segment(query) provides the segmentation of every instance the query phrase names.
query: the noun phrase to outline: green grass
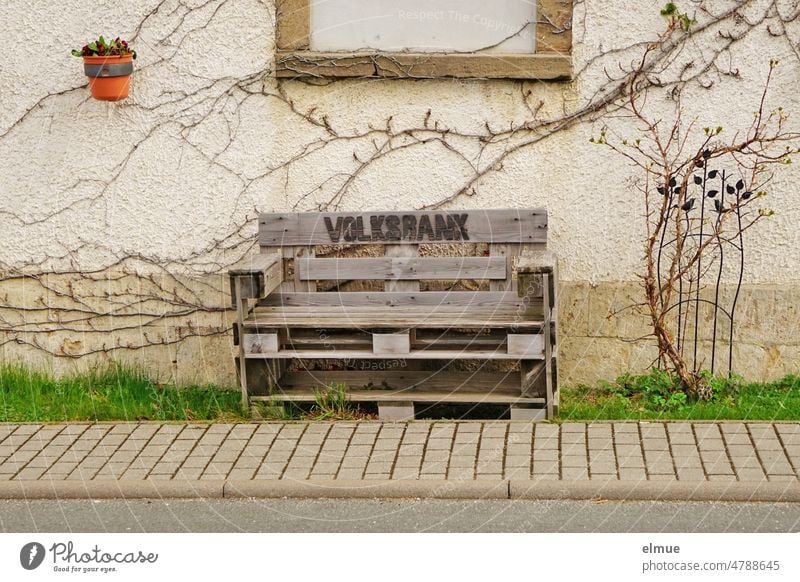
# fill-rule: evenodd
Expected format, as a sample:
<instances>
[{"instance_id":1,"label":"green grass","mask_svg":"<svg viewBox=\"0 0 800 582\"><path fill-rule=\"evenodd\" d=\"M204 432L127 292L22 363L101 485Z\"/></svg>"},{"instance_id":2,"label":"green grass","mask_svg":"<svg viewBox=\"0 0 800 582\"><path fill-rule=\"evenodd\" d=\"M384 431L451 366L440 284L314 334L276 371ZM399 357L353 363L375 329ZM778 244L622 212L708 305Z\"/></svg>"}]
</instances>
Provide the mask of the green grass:
<instances>
[{"instance_id":1,"label":"green grass","mask_svg":"<svg viewBox=\"0 0 800 582\"><path fill-rule=\"evenodd\" d=\"M169 421L242 420L251 418L241 413L239 392L211 385L179 387L158 383L139 370L120 365L116 365L59 378L21 366L0 364L0 422L32 422L142 420ZM616 381L562 388L560 421L644 419L749 420L800 420L800 376L788 376L781 381L763 384L746 382L738 378L726 379L707 377L714 389L714 395L710 401L691 402L678 390L676 380L668 374L655 370L645 375L620 377ZM259 418L277 420L307 419L316 420L356 419L372 417L349 401L344 385L335 385L316 393L316 402L308 409L286 406L261 406Z\"/></svg>"},{"instance_id":2,"label":"green grass","mask_svg":"<svg viewBox=\"0 0 800 582\"><path fill-rule=\"evenodd\" d=\"M614 382L602 382L593 386L582 385L570 388L562 388L560 415L560 420L672 419L679 420L800 420L800 376L790 375L779 381L770 383L749 383L739 378L715 378L707 377L714 390L712 398L708 401L692 402L681 392L676 389L676 379L663 371L654 370L648 374L639 376L622 376Z\"/></svg>"},{"instance_id":3,"label":"green grass","mask_svg":"<svg viewBox=\"0 0 800 582\"><path fill-rule=\"evenodd\" d=\"M0 422L47 422L70 421L137 420L177 421L198 420L238 420L243 418L240 409L240 395L238 391L224 390L218 387L190 386L180 388L155 382L140 371L119 364L57 379L51 375L32 371L26 367L14 365L0 365Z\"/></svg>"},{"instance_id":4,"label":"green grass","mask_svg":"<svg viewBox=\"0 0 800 582\"><path fill-rule=\"evenodd\" d=\"M357 406L350 402L347 392L347 386L343 384L334 384L323 390L314 390L315 401L309 416L310 419L319 420L351 420L361 418Z\"/></svg>"}]
</instances>

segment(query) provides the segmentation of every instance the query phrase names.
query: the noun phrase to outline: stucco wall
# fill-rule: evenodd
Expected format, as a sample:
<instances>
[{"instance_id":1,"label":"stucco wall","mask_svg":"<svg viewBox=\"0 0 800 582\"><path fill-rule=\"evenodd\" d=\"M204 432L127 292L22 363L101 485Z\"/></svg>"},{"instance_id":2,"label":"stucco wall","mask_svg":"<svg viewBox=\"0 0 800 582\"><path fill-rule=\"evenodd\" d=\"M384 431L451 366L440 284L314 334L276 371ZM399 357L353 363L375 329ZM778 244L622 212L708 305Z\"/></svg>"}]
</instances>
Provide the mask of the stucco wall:
<instances>
[{"instance_id":1,"label":"stucco wall","mask_svg":"<svg viewBox=\"0 0 800 582\"><path fill-rule=\"evenodd\" d=\"M40 347L54 337L36 335L39 318L56 328L68 309L80 309L81 300L64 298L40 280L21 281L15 275L57 272L97 272L91 293L92 309L127 317L154 316L147 323L170 344L145 351L154 368L175 372L180 350L195 360L199 350L214 362L200 377L231 379L226 338L180 344L180 328L223 329L224 283L215 277L213 291L204 280L183 297L183 286L172 283L175 272L198 282L200 275L218 273L251 245L256 212L281 210L417 208L447 201L445 207L468 208L545 206L550 214L551 247L561 256L561 280L571 289L634 289L642 254L643 204L628 182L634 171L610 151L588 142L605 124L624 134L631 126L616 115L586 115L580 124L544 124L539 131L490 136L535 120L555 121L588 107L608 85L609 80L665 28L658 11L663 2L586 1L575 3L573 63L577 78L571 82L415 80L339 80L329 83L277 82L273 75L275 7L270 0L175 0L34 2L9 0L0 4L0 104L0 263L4 276L5 359L80 355L91 342L109 347L148 345L134 328L102 339L83 340L70 354ZM795 111L800 80L800 25L791 18L796 2L686 2L678 5L696 14L700 24L737 3L746 22L730 17L698 39L689 39L677 65L659 74L674 79L686 61L709 70L683 87L684 116L731 131L749 125L771 57L781 59L768 104ZM796 165L780 169L771 185L769 202L778 212L751 237L745 281L756 290L778 287L800 298L800 207L796 187L800 174ZM117 105L91 100L80 65L68 52L96 34L131 36L139 53L131 98ZM569 323L563 357L569 380L583 380L648 364L610 331L604 336L615 345L598 350L614 362L598 374L596 364L579 365L590 349L570 346ZM140 295L110 274L116 272L153 273L170 281ZM664 93L654 93L652 105L668 114L675 105ZM48 302L65 300L64 313L45 309ZM722 31L743 37L728 48ZM76 286L86 285L85 276L69 274ZM773 330L778 321L763 321L763 330ZM33 312L19 314L19 305L30 305ZM103 329L114 329L114 319L106 318ZM792 358L780 371L798 368ZM758 328L748 340L758 343ZM796 346L796 336L781 342Z\"/></svg>"}]
</instances>

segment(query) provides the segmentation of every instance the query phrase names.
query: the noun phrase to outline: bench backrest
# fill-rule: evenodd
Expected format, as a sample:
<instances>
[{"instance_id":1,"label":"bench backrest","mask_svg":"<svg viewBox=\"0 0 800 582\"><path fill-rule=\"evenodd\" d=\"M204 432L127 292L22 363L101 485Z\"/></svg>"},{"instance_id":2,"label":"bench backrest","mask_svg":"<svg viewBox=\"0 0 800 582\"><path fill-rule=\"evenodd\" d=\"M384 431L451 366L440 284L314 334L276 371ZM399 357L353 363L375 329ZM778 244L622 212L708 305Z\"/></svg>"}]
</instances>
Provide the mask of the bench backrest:
<instances>
[{"instance_id":1,"label":"bench backrest","mask_svg":"<svg viewBox=\"0 0 800 582\"><path fill-rule=\"evenodd\" d=\"M480 298L488 305L496 303L518 303L513 259L526 249L544 249L547 241L547 214L545 209L493 209L488 210L380 211L325 213L266 213L259 216L259 242L262 252L282 252L284 259L284 281L279 292L267 298L266 303L302 306L327 305L403 305L475 303L474 293L487 293ZM475 281L469 296L463 292L444 291L441 282ZM373 281L373 287L360 286L361 293L342 292L342 282Z\"/></svg>"}]
</instances>

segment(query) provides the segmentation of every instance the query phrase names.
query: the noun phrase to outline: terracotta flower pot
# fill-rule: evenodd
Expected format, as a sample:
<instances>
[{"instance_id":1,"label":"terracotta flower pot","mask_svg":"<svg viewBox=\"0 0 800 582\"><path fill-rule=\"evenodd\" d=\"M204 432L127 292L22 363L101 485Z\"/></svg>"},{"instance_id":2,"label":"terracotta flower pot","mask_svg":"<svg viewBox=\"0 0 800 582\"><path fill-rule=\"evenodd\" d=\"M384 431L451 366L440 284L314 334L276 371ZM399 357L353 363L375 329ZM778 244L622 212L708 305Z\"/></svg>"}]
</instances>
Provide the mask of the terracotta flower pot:
<instances>
[{"instance_id":1,"label":"terracotta flower pot","mask_svg":"<svg viewBox=\"0 0 800 582\"><path fill-rule=\"evenodd\" d=\"M133 71L133 55L123 56L83 56L85 73L89 79L89 83L92 95L95 99L107 101L117 101L129 97L130 77Z\"/></svg>"}]
</instances>

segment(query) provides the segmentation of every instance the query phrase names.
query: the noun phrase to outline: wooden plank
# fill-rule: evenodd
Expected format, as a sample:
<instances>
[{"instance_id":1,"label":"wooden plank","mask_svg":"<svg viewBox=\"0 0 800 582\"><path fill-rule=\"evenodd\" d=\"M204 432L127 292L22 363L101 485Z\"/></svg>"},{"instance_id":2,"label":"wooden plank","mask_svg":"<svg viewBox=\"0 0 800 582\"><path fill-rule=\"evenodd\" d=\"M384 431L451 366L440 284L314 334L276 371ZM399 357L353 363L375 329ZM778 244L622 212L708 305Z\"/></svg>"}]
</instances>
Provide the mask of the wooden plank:
<instances>
[{"instance_id":1,"label":"wooden plank","mask_svg":"<svg viewBox=\"0 0 800 582\"><path fill-rule=\"evenodd\" d=\"M545 340L543 334L508 334L507 349L508 353L520 357L542 357L544 349Z\"/></svg>"},{"instance_id":2,"label":"wooden plank","mask_svg":"<svg viewBox=\"0 0 800 582\"><path fill-rule=\"evenodd\" d=\"M413 421L415 418L415 410L413 401L396 401L388 402L384 401L379 403L378 410L379 419L384 422L402 422Z\"/></svg>"},{"instance_id":3,"label":"wooden plank","mask_svg":"<svg viewBox=\"0 0 800 582\"><path fill-rule=\"evenodd\" d=\"M295 247L287 246L280 249L283 258L282 262L283 268L283 281L278 291L282 293L290 293L296 291L295 286L295 278L292 274L293 262L295 254Z\"/></svg>"},{"instance_id":4,"label":"wooden plank","mask_svg":"<svg viewBox=\"0 0 800 582\"><path fill-rule=\"evenodd\" d=\"M248 388L248 400L254 396L259 396L269 394L270 387L274 387L276 378L280 376L275 376L275 364L283 361L264 359L246 359L237 357L234 358L238 371L241 361L245 363Z\"/></svg>"},{"instance_id":5,"label":"wooden plank","mask_svg":"<svg viewBox=\"0 0 800 582\"><path fill-rule=\"evenodd\" d=\"M390 391L370 390L354 390L347 393L349 400L353 402L406 402L410 399L414 402L422 402L478 404L510 404L521 403L539 405L544 404L544 399L527 398L517 395L471 393L455 394L451 392L429 392L419 391L412 394L405 392L394 393ZM277 401L300 402L313 402L316 396L314 392L309 390L289 391L285 390L277 392L270 396L262 396L252 397L250 400L272 402Z\"/></svg>"},{"instance_id":6,"label":"wooden plank","mask_svg":"<svg viewBox=\"0 0 800 582\"><path fill-rule=\"evenodd\" d=\"M520 245L516 244L496 243L489 244L490 250L490 256L495 257L501 257L505 258L506 262L507 277L503 280L494 280L490 281L490 291L505 291L515 289L515 282L512 276L513 272L513 267L514 257L519 255Z\"/></svg>"},{"instance_id":7,"label":"wooden plank","mask_svg":"<svg viewBox=\"0 0 800 582\"><path fill-rule=\"evenodd\" d=\"M543 361L520 360L520 383L521 381L520 392L523 397L543 397L545 394L545 390L540 388L544 383L545 366Z\"/></svg>"},{"instance_id":8,"label":"wooden plank","mask_svg":"<svg viewBox=\"0 0 800 582\"><path fill-rule=\"evenodd\" d=\"M286 372L281 383L284 388L295 388L322 387L333 384L344 384L353 388L409 390L413 389L460 392L465 390L479 393L502 392L518 396L519 390L515 371L501 372L472 371L390 370L369 370L297 371Z\"/></svg>"},{"instance_id":9,"label":"wooden plank","mask_svg":"<svg viewBox=\"0 0 800 582\"><path fill-rule=\"evenodd\" d=\"M417 349L480 349L485 350L506 348L507 337L505 333L491 335L470 333L451 332L437 330L429 336L424 335L413 337L409 334L409 344ZM361 349L367 349L373 346L372 334L354 330L350 333L336 333L332 330L317 330L293 328L291 336L286 342L290 349L301 349L316 346L334 345L338 348L345 346Z\"/></svg>"},{"instance_id":10,"label":"wooden plank","mask_svg":"<svg viewBox=\"0 0 800 582\"><path fill-rule=\"evenodd\" d=\"M301 280L417 280L429 279L444 280L483 279L506 279L506 259L501 257L475 257L397 258L385 257L383 258L330 258L296 259L295 266L299 271Z\"/></svg>"},{"instance_id":11,"label":"wooden plank","mask_svg":"<svg viewBox=\"0 0 800 582\"><path fill-rule=\"evenodd\" d=\"M291 293L295 292L312 293L316 292L316 282L301 280L298 273L296 260L299 258L309 258L315 256L315 248L312 246L288 246L281 249L283 257L284 275L284 281L280 288L280 293Z\"/></svg>"},{"instance_id":12,"label":"wooden plank","mask_svg":"<svg viewBox=\"0 0 800 582\"><path fill-rule=\"evenodd\" d=\"M404 245L384 245L384 256L389 257L408 258L417 257L419 253L419 245L409 244ZM394 279L385 281L384 286L386 292L413 292L418 293L420 290L420 284L418 280L406 280ZM408 332L408 345L402 353L408 353L411 348L411 343L416 341L416 329L410 329ZM386 415L386 409L383 409L383 414ZM379 353L380 350L373 350ZM382 414L381 409L378 414Z\"/></svg>"},{"instance_id":13,"label":"wooden plank","mask_svg":"<svg viewBox=\"0 0 800 582\"><path fill-rule=\"evenodd\" d=\"M311 312L306 308L260 307L245 322L246 327L272 328L276 327L364 329L379 328L408 329L446 329L463 328L486 329L498 328L521 329L542 329L543 323L540 318L522 317L514 307L503 309L499 307L494 309L454 308L447 309L435 306L424 307L362 308L339 308L335 307L317 308Z\"/></svg>"},{"instance_id":14,"label":"wooden plank","mask_svg":"<svg viewBox=\"0 0 800 582\"><path fill-rule=\"evenodd\" d=\"M461 337L446 337L424 338L417 337L414 343L418 349L430 348L459 347L466 347L478 349L500 349L504 344L506 340L490 337L486 338L481 336Z\"/></svg>"},{"instance_id":15,"label":"wooden plank","mask_svg":"<svg viewBox=\"0 0 800 582\"><path fill-rule=\"evenodd\" d=\"M261 358L265 357L287 359L299 358L306 359L386 359L386 355L374 354L371 349L365 350L357 350L353 349L337 350L333 345L331 349L324 349L294 350L286 349L278 352L262 354L246 354L246 358ZM402 355L403 359L428 360L432 359L445 360L519 360L519 356L506 353L502 350L441 350L428 349L424 350L414 350Z\"/></svg>"},{"instance_id":16,"label":"wooden plank","mask_svg":"<svg viewBox=\"0 0 800 582\"><path fill-rule=\"evenodd\" d=\"M313 349L321 349L326 342L333 346L339 348L343 346L354 349L369 349L373 346L370 339L366 337L358 337L360 336L327 338L323 341L317 337L297 337L294 333L286 344L289 349L308 349L310 346Z\"/></svg>"},{"instance_id":17,"label":"wooden plank","mask_svg":"<svg viewBox=\"0 0 800 582\"><path fill-rule=\"evenodd\" d=\"M573 0L538 0L537 11L536 42L536 54L541 55L551 54L569 57L572 45L572 32Z\"/></svg>"},{"instance_id":18,"label":"wooden plank","mask_svg":"<svg viewBox=\"0 0 800 582\"><path fill-rule=\"evenodd\" d=\"M324 319L335 317L343 318L358 317L363 317L379 321L380 316L389 319L400 317L436 318L438 315L445 318L476 315L475 320L501 320L513 323L513 317L519 313L518 305L509 303L489 306L455 305L451 306L431 304L419 305L374 306L343 306L334 304L329 306L317 306L313 311L304 306L257 306L253 313L258 317L273 315L284 315L288 317L318 317ZM540 323L544 319L539 317Z\"/></svg>"},{"instance_id":19,"label":"wooden plank","mask_svg":"<svg viewBox=\"0 0 800 582\"><path fill-rule=\"evenodd\" d=\"M249 395L246 356L244 346L244 342L240 340L238 348L238 371L241 399L241 405L243 410L249 410ZM237 327L241 334L244 330L243 323L244 318L247 314L248 308L248 300L243 298L238 281L234 279L232 291L234 295L237 312Z\"/></svg>"},{"instance_id":20,"label":"wooden plank","mask_svg":"<svg viewBox=\"0 0 800 582\"><path fill-rule=\"evenodd\" d=\"M520 256L517 268L518 286L518 293L526 303L536 298L543 297L542 283L544 274L553 274L548 280L550 292L548 296L551 307L555 307L557 301L558 259L554 252L541 249L536 249L524 253Z\"/></svg>"},{"instance_id":21,"label":"wooden plank","mask_svg":"<svg viewBox=\"0 0 800 582\"><path fill-rule=\"evenodd\" d=\"M390 211L323 213L279 213L261 214L259 218L259 241L262 246L307 246L321 244L401 244L469 242L474 243L547 243L547 214L545 209L488 209L484 210L439 211L414 211L406 212Z\"/></svg>"},{"instance_id":22,"label":"wooden plank","mask_svg":"<svg viewBox=\"0 0 800 582\"><path fill-rule=\"evenodd\" d=\"M247 256L228 269L230 275L239 276L262 275L276 264L280 262L280 254L275 252L267 252Z\"/></svg>"},{"instance_id":23,"label":"wooden plank","mask_svg":"<svg viewBox=\"0 0 800 582\"><path fill-rule=\"evenodd\" d=\"M551 275L549 275L548 284L550 292L549 299L549 304L551 307L551 319L557 322L556 318L559 296L558 287L559 267L557 258L556 258Z\"/></svg>"},{"instance_id":24,"label":"wooden plank","mask_svg":"<svg viewBox=\"0 0 800 582\"><path fill-rule=\"evenodd\" d=\"M283 50L301 50L308 49L310 44L310 0L276 0L276 48Z\"/></svg>"},{"instance_id":25,"label":"wooden plank","mask_svg":"<svg viewBox=\"0 0 800 582\"><path fill-rule=\"evenodd\" d=\"M242 299L256 299L261 298L260 290L263 288L257 276L245 275L247 276L235 275L229 275L232 303L235 307L237 301L236 296L237 291Z\"/></svg>"},{"instance_id":26,"label":"wooden plank","mask_svg":"<svg viewBox=\"0 0 800 582\"><path fill-rule=\"evenodd\" d=\"M400 333L378 333L372 334L373 344L373 353L378 354L406 354L410 352L410 337L409 332L404 332Z\"/></svg>"},{"instance_id":27,"label":"wooden plank","mask_svg":"<svg viewBox=\"0 0 800 582\"><path fill-rule=\"evenodd\" d=\"M268 252L247 257L229 269L229 273L232 301L236 303L234 286L237 286L242 299L256 299L263 298L279 286L283 277L280 253Z\"/></svg>"},{"instance_id":28,"label":"wooden plank","mask_svg":"<svg viewBox=\"0 0 800 582\"><path fill-rule=\"evenodd\" d=\"M384 249L384 253L386 257L416 257L418 254L419 245L409 244L407 245L386 245ZM419 281L409 280L390 280L385 282L385 291L390 292L419 292L420 286Z\"/></svg>"},{"instance_id":29,"label":"wooden plank","mask_svg":"<svg viewBox=\"0 0 800 582\"><path fill-rule=\"evenodd\" d=\"M277 78L330 77L426 78L534 79L539 80L560 80L572 78L572 61L568 53L554 51L531 54L500 54L478 53L465 54L445 53L382 53L361 51L336 53L300 50L296 51L276 51L276 74ZM555 46L564 47L556 33L561 29L547 30L542 28L541 47Z\"/></svg>"},{"instance_id":30,"label":"wooden plank","mask_svg":"<svg viewBox=\"0 0 800 582\"><path fill-rule=\"evenodd\" d=\"M403 307L424 306L477 308L475 309L512 306L516 308L525 304L514 290L505 292L441 291L407 292L338 292L290 293L272 293L266 299L259 302L259 306L314 307ZM531 298L529 305L530 310L541 312L541 298ZM405 281L401 283L417 283L414 281Z\"/></svg>"},{"instance_id":31,"label":"wooden plank","mask_svg":"<svg viewBox=\"0 0 800 582\"><path fill-rule=\"evenodd\" d=\"M544 344L545 368L546 406L547 410L547 417L551 419L554 415L554 399L552 357L552 343L550 334L547 332ZM553 281L553 273L543 274L543 298L545 306L553 305L551 294L551 284ZM545 308L544 312L545 318L545 330L551 330L550 309Z\"/></svg>"},{"instance_id":32,"label":"wooden plank","mask_svg":"<svg viewBox=\"0 0 800 582\"><path fill-rule=\"evenodd\" d=\"M523 404L517 404L510 407L510 420L517 422L537 422L546 420L547 416L545 408L533 407Z\"/></svg>"},{"instance_id":33,"label":"wooden plank","mask_svg":"<svg viewBox=\"0 0 800 582\"><path fill-rule=\"evenodd\" d=\"M557 268L558 257L553 252L542 249L528 251L520 256L518 267L519 274L532 274L553 273Z\"/></svg>"},{"instance_id":34,"label":"wooden plank","mask_svg":"<svg viewBox=\"0 0 800 582\"><path fill-rule=\"evenodd\" d=\"M554 345L553 353L553 357L551 361L551 371L553 386L553 412L554 416L558 416L560 404L560 390L558 382L558 359L556 356L556 350Z\"/></svg>"},{"instance_id":35,"label":"wooden plank","mask_svg":"<svg viewBox=\"0 0 800 582\"><path fill-rule=\"evenodd\" d=\"M275 352L279 350L279 338L277 333L248 333L244 335L245 354L258 354Z\"/></svg>"},{"instance_id":36,"label":"wooden plank","mask_svg":"<svg viewBox=\"0 0 800 582\"><path fill-rule=\"evenodd\" d=\"M353 400L377 401L382 398L388 401L399 401L403 399L415 401L478 402L510 403L519 401L534 404L544 404L544 398L527 398L520 395L517 372L480 372L385 370L351 370L347 371L287 371L280 380L279 390L291 400L313 400L313 390L336 384L344 384L349 387L348 394ZM272 398L280 398L281 394L274 394Z\"/></svg>"}]
</instances>

